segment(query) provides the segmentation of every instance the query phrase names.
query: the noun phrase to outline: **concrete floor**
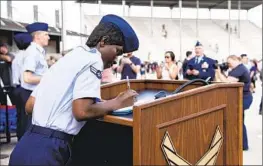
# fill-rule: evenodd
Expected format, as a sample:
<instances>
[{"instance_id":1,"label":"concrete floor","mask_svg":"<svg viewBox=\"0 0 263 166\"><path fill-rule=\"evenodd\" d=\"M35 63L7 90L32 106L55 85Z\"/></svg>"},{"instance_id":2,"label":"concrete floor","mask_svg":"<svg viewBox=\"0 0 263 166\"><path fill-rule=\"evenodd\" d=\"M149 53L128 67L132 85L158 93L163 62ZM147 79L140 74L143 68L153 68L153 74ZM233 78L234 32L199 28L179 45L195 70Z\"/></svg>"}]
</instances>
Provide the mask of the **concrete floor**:
<instances>
[{"instance_id":1,"label":"concrete floor","mask_svg":"<svg viewBox=\"0 0 263 166\"><path fill-rule=\"evenodd\" d=\"M262 92L262 88L259 81L257 84L256 93L253 94L254 99L252 104L249 110L246 111L245 119L245 123L247 127L248 136L249 144L249 149L248 151L244 151L243 156L243 164L246 165L262 165L262 116L258 114L259 109L259 105L261 98ZM16 138L12 138L12 140L10 144L5 144L0 146L1 154L1 155L5 155L9 156L15 145L17 140ZM9 160L8 156L7 158L3 159L0 160L0 165L8 165ZM6 140L1 140L4 141Z\"/></svg>"}]
</instances>

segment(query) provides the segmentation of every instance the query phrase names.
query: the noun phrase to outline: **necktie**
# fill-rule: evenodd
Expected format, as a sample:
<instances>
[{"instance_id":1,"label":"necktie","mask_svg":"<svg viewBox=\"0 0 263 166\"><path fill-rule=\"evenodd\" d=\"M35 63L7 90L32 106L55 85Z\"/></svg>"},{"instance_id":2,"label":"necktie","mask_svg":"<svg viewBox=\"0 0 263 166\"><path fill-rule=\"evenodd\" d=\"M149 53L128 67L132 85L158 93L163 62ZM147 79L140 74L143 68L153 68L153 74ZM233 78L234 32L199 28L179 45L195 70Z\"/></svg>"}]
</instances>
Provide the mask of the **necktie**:
<instances>
[{"instance_id":1,"label":"necktie","mask_svg":"<svg viewBox=\"0 0 263 166\"><path fill-rule=\"evenodd\" d=\"M195 64L198 64L198 57L196 57L195 60Z\"/></svg>"}]
</instances>

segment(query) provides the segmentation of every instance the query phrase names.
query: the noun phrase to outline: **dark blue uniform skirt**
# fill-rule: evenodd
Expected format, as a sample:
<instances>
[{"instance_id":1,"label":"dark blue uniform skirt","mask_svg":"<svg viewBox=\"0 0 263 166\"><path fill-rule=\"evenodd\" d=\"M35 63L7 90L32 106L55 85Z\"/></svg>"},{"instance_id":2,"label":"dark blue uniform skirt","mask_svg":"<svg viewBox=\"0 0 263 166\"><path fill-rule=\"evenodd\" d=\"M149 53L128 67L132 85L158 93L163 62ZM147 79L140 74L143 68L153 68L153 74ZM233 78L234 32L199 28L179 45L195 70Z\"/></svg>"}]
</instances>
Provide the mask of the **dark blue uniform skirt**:
<instances>
[{"instance_id":1,"label":"dark blue uniform skirt","mask_svg":"<svg viewBox=\"0 0 263 166\"><path fill-rule=\"evenodd\" d=\"M10 157L9 165L49 165L53 166L58 165L69 165L71 162L71 149L70 145L74 136L69 135L65 133L50 129L38 126L32 125L17 144L12 153Z\"/></svg>"},{"instance_id":2,"label":"dark blue uniform skirt","mask_svg":"<svg viewBox=\"0 0 263 166\"><path fill-rule=\"evenodd\" d=\"M32 91L25 89L21 87L20 93L21 107L21 119L22 123L21 130L21 136L25 135L24 134L31 125L32 123L32 116L27 114L26 115L25 107L26 103L30 96L32 92Z\"/></svg>"},{"instance_id":3,"label":"dark blue uniform skirt","mask_svg":"<svg viewBox=\"0 0 263 166\"><path fill-rule=\"evenodd\" d=\"M248 143L247 132L246 127L244 122L245 118L245 110L249 109L250 105L251 105L253 100L253 96L250 94L248 95L243 96L243 150L248 150L249 146L248 148Z\"/></svg>"}]
</instances>

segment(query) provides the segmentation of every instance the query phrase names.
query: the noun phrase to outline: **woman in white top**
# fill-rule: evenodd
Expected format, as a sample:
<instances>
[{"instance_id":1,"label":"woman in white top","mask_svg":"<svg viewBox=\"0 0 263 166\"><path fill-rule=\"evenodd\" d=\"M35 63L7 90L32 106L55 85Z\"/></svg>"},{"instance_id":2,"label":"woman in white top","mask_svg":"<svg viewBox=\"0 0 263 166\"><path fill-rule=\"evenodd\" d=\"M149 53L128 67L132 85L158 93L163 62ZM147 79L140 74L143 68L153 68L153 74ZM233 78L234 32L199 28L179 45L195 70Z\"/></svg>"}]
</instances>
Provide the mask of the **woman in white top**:
<instances>
[{"instance_id":1,"label":"woman in white top","mask_svg":"<svg viewBox=\"0 0 263 166\"><path fill-rule=\"evenodd\" d=\"M157 72L157 78L160 79L171 80L175 80L177 77L178 73L178 69L176 64L175 63L175 56L173 52L171 51L167 51L165 54L165 62L162 66L162 63L159 67L158 65L156 72Z\"/></svg>"}]
</instances>

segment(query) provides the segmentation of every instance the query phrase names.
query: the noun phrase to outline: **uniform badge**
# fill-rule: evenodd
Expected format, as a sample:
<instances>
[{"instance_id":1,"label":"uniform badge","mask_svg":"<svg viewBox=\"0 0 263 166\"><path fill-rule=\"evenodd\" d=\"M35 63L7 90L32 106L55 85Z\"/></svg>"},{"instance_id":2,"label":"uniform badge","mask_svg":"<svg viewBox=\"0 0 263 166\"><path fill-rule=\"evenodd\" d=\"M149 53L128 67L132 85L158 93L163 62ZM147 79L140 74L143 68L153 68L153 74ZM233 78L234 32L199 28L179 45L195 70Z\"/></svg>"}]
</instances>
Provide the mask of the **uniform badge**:
<instances>
[{"instance_id":1,"label":"uniform badge","mask_svg":"<svg viewBox=\"0 0 263 166\"><path fill-rule=\"evenodd\" d=\"M101 79L102 78L102 74L101 71L92 66L90 66L90 70L92 74L93 73L98 79Z\"/></svg>"},{"instance_id":2,"label":"uniform badge","mask_svg":"<svg viewBox=\"0 0 263 166\"><path fill-rule=\"evenodd\" d=\"M201 69L205 69L209 68L209 64L206 62L204 62L201 67L203 68Z\"/></svg>"}]
</instances>

